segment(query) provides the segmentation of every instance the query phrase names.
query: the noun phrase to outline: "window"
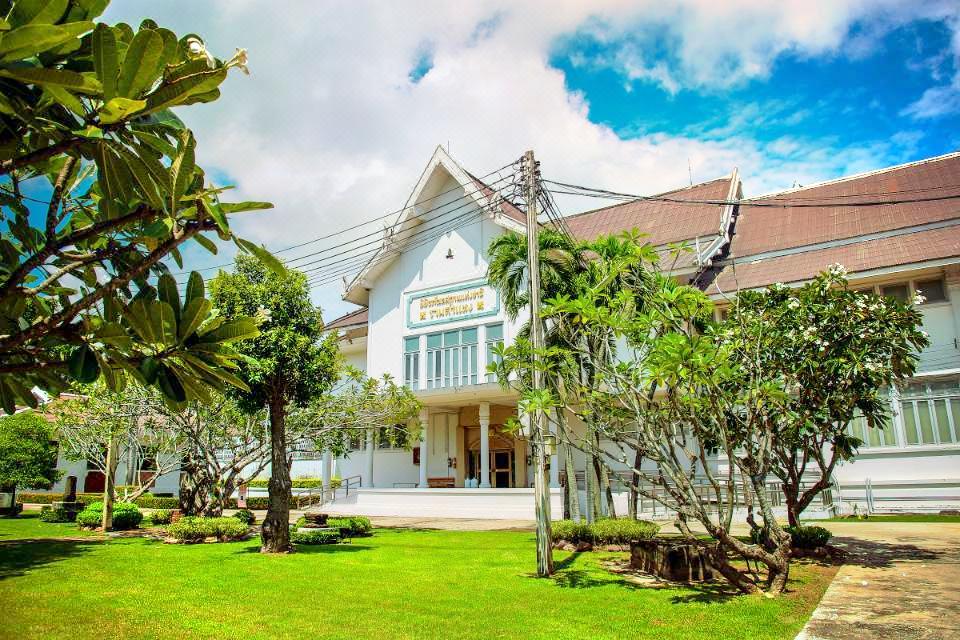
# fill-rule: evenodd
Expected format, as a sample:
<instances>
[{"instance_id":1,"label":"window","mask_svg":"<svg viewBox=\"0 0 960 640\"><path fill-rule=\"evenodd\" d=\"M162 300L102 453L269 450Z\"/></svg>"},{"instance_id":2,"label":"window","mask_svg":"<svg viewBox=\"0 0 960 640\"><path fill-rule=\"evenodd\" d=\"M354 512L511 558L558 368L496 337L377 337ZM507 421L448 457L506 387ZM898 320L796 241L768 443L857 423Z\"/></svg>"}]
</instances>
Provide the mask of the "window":
<instances>
[{"instance_id":1,"label":"window","mask_svg":"<svg viewBox=\"0 0 960 640\"><path fill-rule=\"evenodd\" d=\"M881 287L881 291L882 295L893 298L902 302L907 302L910 297L910 290L908 284L904 283L905 284L899 284L889 285Z\"/></svg>"},{"instance_id":2,"label":"window","mask_svg":"<svg viewBox=\"0 0 960 640\"><path fill-rule=\"evenodd\" d=\"M499 363L501 359L494 351L495 348L503 344L503 323L485 326L485 346L486 364L488 365ZM486 372L486 382L497 382L497 377L495 373Z\"/></svg>"},{"instance_id":3,"label":"window","mask_svg":"<svg viewBox=\"0 0 960 640\"><path fill-rule=\"evenodd\" d=\"M932 279L934 280L915 281L915 290L925 298L925 303L933 303L946 301L946 296L943 279Z\"/></svg>"},{"instance_id":4,"label":"window","mask_svg":"<svg viewBox=\"0 0 960 640\"><path fill-rule=\"evenodd\" d=\"M917 382L907 385L903 391L901 405L907 445L929 445L957 443L960 429L960 380L956 378L936 381Z\"/></svg>"},{"instance_id":5,"label":"window","mask_svg":"<svg viewBox=\"0 0 960 640\"><path fill-rule=\"evenodd\" d=\"M420 366L420 336L408 337L404 339L404 383L412 390L418 390L419 386Z\"/></svg>"},{"instance_id":6,"label":"window","mask_svg":"<svg viewBox=\"0 0 960 640\"><path fill-rule=\"evenodd\" d=\"M892 415L884 425L878 424L871 428L868 424L866 418L861 415L853 419L850 424L848 430L849 434L859 439L864 443L860 446L867 448L887 447L896 446L897 442L894 421Z\"/></svg>"},{"instance_id":7,"label":"window","mask_svg":"<svg viewBox=\"0 0 960 640\"><path fill-rule=\"evenodd\" d=\"M477 383L478 355L478 328L472 327L427 335L427 389L454 387Z\"/></svg>"},{"instance_id":8,"label":"window","mask_svg":"<svg viewBox=\"0 0 960 640\"><path fill-rule=\"evenodd\" d=\"M347 436L347 444L348 450L356 451L365 449L365 445L366 435L364 431L350 431Z\"/></svg>"}]
</instances>

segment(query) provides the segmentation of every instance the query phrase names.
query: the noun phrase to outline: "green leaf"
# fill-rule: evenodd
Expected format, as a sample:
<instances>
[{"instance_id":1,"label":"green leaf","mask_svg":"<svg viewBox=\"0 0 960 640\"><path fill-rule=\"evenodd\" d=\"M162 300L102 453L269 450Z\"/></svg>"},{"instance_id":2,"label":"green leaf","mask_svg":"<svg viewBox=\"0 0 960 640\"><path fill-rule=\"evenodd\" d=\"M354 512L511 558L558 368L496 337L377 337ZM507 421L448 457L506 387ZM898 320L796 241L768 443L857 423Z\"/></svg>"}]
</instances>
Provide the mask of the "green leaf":
<instances>
[{"instance_id":1,"label":"green leaf","mask_svg":"<svg viewBox=\"0 0 960 640\"><path fill-rule=\"evenodd\" d=\"M226 78L227 72L226 68L206 71L183 77L170 83L164 83L154 91L146 96L147 104L147 112L153 112L183 103L186 98L193 94L206 93L217 87Z\"/></svg>"},{"instance_id":2,"label":"green leaf","mask_svg":"<svg viewBox=\"0 0 960 640\"><path fill-rule=\"evenodd\" d=\"M16 25L35 24L53 24L57 22L63 17L68 5L68 0L18 0L14 5L11 15L11 19Z\"/></svg>"},{"instance_id":3,"label":"green leaf","mask_svg":"<svg viewBox=\"0 0 960 640\"><path fill-rule=\"evenodd\" d=\"M78 22L65 25L27 25L5 32L0 39L0 61L13 60L30 57L76 39L79 36L91 30L94 26L92 22Z\"/></svg>"},{"instance_id":4,"label":"green leaf","mask_svg":"<svg viewBox=\"0 0 960 640\"><path fill-rule=\"evenodd\" d=\"M212 254L216 255L218 251L217 245L211 240L207 238L201 234L196 234L193 238L195 241Z\"/></svg>"},{"instance_id":5,"label":"green leaf","mask_svg":"<svg viewBox=\"0 0 960 640\"><path fill-rule=\"evenodd\" d=\"M178 336L181 342L185 340L194 333L208 316L212 307L212 302L202 297L197 297L189 301L183 311L178 330Z\"/></svg>"},{"instance_id":6,"label":"green leaf","mask_svg":"<svg viewBox=\"0 0 960 640\"><path fill-rule=\"evenodd\" d=\"M112 28L102 23L97 25L92 35L91 41L95 73L102 84L104 100L108 102L117 96L117 89L118 59L116 37Z\"/></svg>"},{"instance_id":7,"label":"green leaf","mask_svg":"<svg viewBox=\"0 0 960 640\"><path fill-rule=\"evenodd\" d=\"M123 348L127 346L131 343L131 338L119 323L113 322L107 322L93 332L93 337L97 340L101 342Z\"/></svg>"},{"instance_id":8,"label":"green leaf","mask_svg":"<svg viewBox=\"0 0 960 640\"><path fill-rule=\"evenodd\" d=\"M163 65L164 42L160 35L150 29L141 29L130 44L124 58L117 86L118 95L129 98L136 96L150 88L160 75Z\"/></svg>"},{"instance_id":9,"label":"green leaf","mask_svg":"<svg viewBox=\"0 0 960 640\"><path fill-rule=\"evenodd\" d=\"M235 238L237 244L246 251L254 255L269 269L278 275L282 275L286 274L286 269L281 261L270 253L266 248L257 245L249 241L239 238Z\"/></svg>"},{"instance_id":10,"label":"green leaf","mask_svg":"<svg viewBox=\"0 0 960 640\"><path fill-rule=\"evenodd\" d=\"M186 289L186 302L189 303L198 298L205 298L205 289L203 277L196 270L190 273Z\"/></svg>"},{"instance_id":11,"label":"green leaf","mask_svg":"<svg viewBox=\"0 0 960 640\"><path fill-rule=\"evenodd\" d=\"M220 208L225 214L229 214L250 211L271 209L275 206L271 203L267 202L245 201L247 202L233 203L220 203Z\"/></svg>"},{"instance_id":12,"label":"green leaf","mask_svg":"<svg viewBox=\"0 0 960 640\"><path fill-rule=\"evenodd\" d=\"M7 377L0 378L0 405L7 414L13 414L16 409L16 398L14 393L7 383Z\"/></svg>"},{"instance_id":13,"label":"green leaf","mask_svg":"<svg viewBox=\"0 0 960 640\"><path fill-rule=\"evenodd\" d=\"M127 118L143 110L146 105L145 101L131 99L120 97L115 97L110 100L97 111L101 124L111 124Z\"/></svg>"},{"instance_id":14,"label":"green leaf","mask_svg":"<svg viewBox=\"0 0 960 640\"><path fill-rule=\"evenodd\" d=\"M185 130L181 135L181 143L178 149L178 155L174 158L170 168L170 182L172 189L170 196L171 200L171 211L177 210L179 200L186 192L192 181L195 166L194 161L194 154L195 140L191 131Z\"/></svg>"},{"instance_id":15,"label":"green leaf","mask_svg":"<svg viewBox=\"0 0 960 640\"><path fill-rule=\"evenodd\" d=\"M180 380L174 371L163 364L157 372L156 380L159 387L163 394L168 398L176 402L184 402L187 398L185 390Z\"/></svg>"},{"instance_id":16,"label":"green leaf","mask_svg":"<svg viewBox=\"0 0 960 640\"><path fill-rule=\"evenodd\" d=\"M202 201L206 212L216 223L222 233L229 233L229 228L226 216L219 206L206 195L204 195Z\"/></svg>"},{"instance_id":17,"label":"green leaf","mask_svg":"<svg viewBox=\"0 0 960 640\"><path fill-rule=\"evenodd\" d=\"M0 31L7 31L11 29L11 26L9 22L8 22L2 18L0 18Z\"/></svg>"},{"instance_id":18,"label":"green leaf","mask_svg":"<svg viewBox=\"0 0 960 640\"><path fill-rule=\"evenodd\" d=\"M113 145L114 149L126 163L136 183L137 190L150 205L155 209L162 212L165 203L161 193L165 185L167 174L160 167L160 191L155 177L156 169L152 169L140 156L135 155L122 145Z\"/></svg>"},{"instance_id":19,"label":"green leaf","mask_svg":"<svg viewBox=\"0 0 960 640\"><path fill-rule=\"evenodd\" d=\"M146 384L153 384L156 379L160 364L155 357L147 357L141 363L138 369Z\"/></svg>"},{"instance_id":20,"label":"green leaf","mask_svg":"<svg viewBox=\"0 0 960 640\"><path fill-rule=\"evenodd\" d=\"M85 384L94 382L99 377L100 369L98 361L94 352L87 344L83 344L74 349L69 359L68 364L69 370L72 377L79 382Z\"/></svg>"},{"instance_id":21,"label":"green leaf","mask_svg":"<svg viewBox=\"0 0 960 640\"><path fill-rule=\"evenodd\" d=\"M68 87L78 89L94 90L100 87L91 83L92 79L85 78L82 74L73 71L58 69L52 69L40 67L12 67L10 68L0 69L0 76L9 78L26 83L47 86Z\"/></svg>"},{"instance_id":22,"label":"green leaf","mask_svg":"<svg viewBox=\"0 0 960 640\"><path fill-rule=\"evenodd\" d=\"M251 318L243 318L224 323L216 329L205 334L201 338L201 342L208 343L219 343L224 344L259 336L259 330L255 321Z\"/></svg>"},{"instance_id":23,"label":"green leaf","mask_svg":"<svg viewBox=\"0 0 960 640\"><path fill-rule=\"evenodd\" d=\"M177 282L170 274L162 274L158 280L158 296L159 300L169 305L173 311L174 317L179 324L180 318L181 305Z\"/></svg>"}]
</instances>

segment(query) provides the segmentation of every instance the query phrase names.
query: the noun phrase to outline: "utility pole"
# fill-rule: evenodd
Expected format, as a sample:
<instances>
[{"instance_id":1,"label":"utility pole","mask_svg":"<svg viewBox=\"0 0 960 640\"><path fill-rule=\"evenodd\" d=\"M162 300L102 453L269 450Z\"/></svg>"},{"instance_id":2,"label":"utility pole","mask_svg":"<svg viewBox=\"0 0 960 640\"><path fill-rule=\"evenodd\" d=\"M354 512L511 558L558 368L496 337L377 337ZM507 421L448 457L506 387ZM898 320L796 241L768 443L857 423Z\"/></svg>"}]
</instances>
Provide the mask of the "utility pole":
<instances>
[{"instance_id":1,"label":"utility pole","mask_svg":"<svg viewBox=\"0 0 960 640\"><path fill-rule=\"evenodd\" d=\"M533 390L538 391L543 389L543 373L539 366L540 351L544 348L543 330L540 314L540 278L537 209L539 178L533 150L525 152L523 160L526 200L527 251L530 293L530 340L533 351L531 364ZM542 577L551 576L554 570L553 564L550 517L550 497L546 471L545 430L545 415L542 409L537 408L530 414L530 442L533 449L536 526L537 573Z\"/></svg>"}]
</instances>

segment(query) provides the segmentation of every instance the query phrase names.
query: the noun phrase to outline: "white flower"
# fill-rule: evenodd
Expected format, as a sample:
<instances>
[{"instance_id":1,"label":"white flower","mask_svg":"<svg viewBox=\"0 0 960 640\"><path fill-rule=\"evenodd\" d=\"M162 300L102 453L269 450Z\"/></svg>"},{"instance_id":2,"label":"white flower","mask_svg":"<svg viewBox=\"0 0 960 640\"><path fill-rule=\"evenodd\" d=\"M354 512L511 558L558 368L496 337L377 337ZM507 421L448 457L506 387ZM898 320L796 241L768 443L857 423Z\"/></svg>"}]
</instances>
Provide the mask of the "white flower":
<instances>
[{"instance_id":1,"label":"white flower","mask_svg":"<svg viewBox=\"0 0 960 640\"><path fill-rule=\"evenodd\" d=\"M920 331L921 335L925 338L929 338L929 333L925 331Z\"/></svg>"},{"instance_id":2,"label":"white flower","mask_svg":"<svg viewBox=\"0 0 960 640\"><path fill-rule=\"evenodd\" d=\"M828 266L827 270L831 275L836 276L845 276L847 272L846 268L842 264L838 263L835 263Z\"/></svg>"},{"instance_id":3,"label":"white flower","mask_svg":"<svg viewBox=\"0 0 960 640\"><path fill-rule=\"evenodd\" d=\"M788 304L789 309L795 309L799 307L800 305L799 301L795 298L791 298L791 299Z\"/></svg>"},{"instance_id":4,"label":"white flower","mask_svg":"<svg viewBox=\"0 0 960 640\"><path fill-rule=\"evenodd\" d=\"M226 63L227 68L234 66L240 69L245 75L249 75L249 70L247 67L248 58L246 49L242 49L238 48L232 59Z\"/></svg>"},{"instance_id":5,"label":"white flower","mask_svg":"<svg viewBox=\"0 0 960 640\"><path fill-rule=\"evenodd\" d=\"M265 323L270 321L272 317L272 313L270 309L260 306L257 311L255 315L256 319L260 324Z\"/></svg>"},{"instance_id":6,"label":"white flower","mask_svg":"<svg viewBox=\"0 0 960 640\"><path fill-rule=\"evenodd\" d=\"M187 47L191 56L195 58L206 58L209 67L213 69L216 65L214 57L207 49L203 41L195 37L191 37L187 39Z\"/></svg>"},{"instance_id":7,"label":"white flower","mask_svg":"<svg viewBox=\"0 0 960 640\"><path fill-rule=\"evenodd\" d=\"M922 295L921 289L916 290L912 303L913 302L914 305L918 305L922 304L926 301L926 297Z\"/></svg>"}]
</instances>

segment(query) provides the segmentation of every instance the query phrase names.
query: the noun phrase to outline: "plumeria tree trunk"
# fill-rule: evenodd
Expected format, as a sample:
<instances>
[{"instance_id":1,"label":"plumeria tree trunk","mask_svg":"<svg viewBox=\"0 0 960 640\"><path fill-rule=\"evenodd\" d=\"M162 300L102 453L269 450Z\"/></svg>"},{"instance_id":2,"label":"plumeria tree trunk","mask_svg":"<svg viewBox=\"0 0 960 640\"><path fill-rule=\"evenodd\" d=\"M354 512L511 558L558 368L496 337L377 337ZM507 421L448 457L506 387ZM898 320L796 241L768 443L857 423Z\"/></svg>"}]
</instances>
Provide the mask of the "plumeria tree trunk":
<instances>
[{"instance_id":1,"label":"plumeria tree trunk","mask_svg":"<svg viewBox=\"0 0 960 640\"><path fill-rule=\"evenodd\" d=\"M292 486L289 469L287 462L286 411L285 395L281 392L275 392L269 403L271 451L271 475L268 485L269 494L268 509L262 526L261 537L262 542L261 553L283 553L291 551L289 529L290 495Z\"/></svg>"}]
</instances>

